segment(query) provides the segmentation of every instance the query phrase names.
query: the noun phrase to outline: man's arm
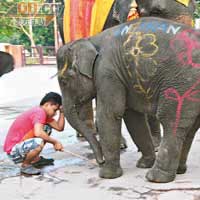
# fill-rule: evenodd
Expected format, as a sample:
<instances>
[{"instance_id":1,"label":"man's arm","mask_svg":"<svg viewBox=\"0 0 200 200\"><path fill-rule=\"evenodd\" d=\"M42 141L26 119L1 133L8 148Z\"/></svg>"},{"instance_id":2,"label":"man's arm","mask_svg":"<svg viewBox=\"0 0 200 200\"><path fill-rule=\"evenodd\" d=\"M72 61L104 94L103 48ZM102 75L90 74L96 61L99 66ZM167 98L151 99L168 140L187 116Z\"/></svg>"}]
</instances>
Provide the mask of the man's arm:
<instances>
[{"instance_id":1,"label":"man's arm","mask_svg":"<svg viewBox=\"0 0 200 200\"><path fill-rule=\"evenodd\" d=\"M55 120L52 121L48 123L51 127L58 131L63 131L64 129L65 123L65 119L64 114L62 108L60 108L59 111L59 116L57 121Z\"/></svg>"},{"instance_id":2,"label":"man's arm","mask_svg":"<svg viewBox=\"0 0 200 200\"><path fill-rule=\"evenodd\" d=\"M34 133L36 137L42 138L45 142L50 143L54 145L54 149L59 151L63 151L63 147L62 144L53 138L49 136L49 135L44 132L43 128L43 124L37 123L34 126Z\"/></svg>"}]
</instances>

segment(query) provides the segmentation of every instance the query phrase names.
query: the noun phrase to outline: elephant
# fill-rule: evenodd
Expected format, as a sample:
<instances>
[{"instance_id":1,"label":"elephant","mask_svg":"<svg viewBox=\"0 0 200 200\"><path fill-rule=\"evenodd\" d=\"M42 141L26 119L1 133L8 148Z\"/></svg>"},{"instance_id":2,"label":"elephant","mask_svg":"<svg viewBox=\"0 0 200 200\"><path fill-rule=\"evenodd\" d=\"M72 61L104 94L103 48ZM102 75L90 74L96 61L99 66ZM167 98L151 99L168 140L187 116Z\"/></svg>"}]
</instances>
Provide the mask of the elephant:
<instances>
[{"instance_id":1,"label":"elephant","mask_svg":"<svg viewBox=\"0 0 200 200\"><path fill-rule=\"evenodd\" d=\"M137 5L137 9L140 17L146 17L151 16L164 18L169 19L186 24L192 26L193 24L193 16L196 6L196 4L194 0L189 0L189 2L188 6L186 6L176 0L136 0ZM148 115L148 120L154 145L156 151L158 150L161 140L161 136L160 125L156 119L155 117L149 116ZM125 22L126 16L126 14L121 20L121 22Z\"/></svg>"},{"instance_id":2,"label":"elephant","mask_svg":"<svg viewBox=\"0 0 200 200\"><path fill-rule=\"evenodd\" d=\"M111 8L107 18L104 25L103 30L114 26L124 22L128 19L127 18L128 13L132 6L132 2L134 2L134 0L114 0L114 2ZM79 108L79 115L80 119L86 123L88 127L94 128L93 115L93 111L91 102L87 102L89 103ZM65 44L66 40L65 42L63 27L63 21L64 9L63 9L59 16L58 17L58 21L59 29L63 44ZM127 144L125 139L122 135L120 148L123 149L127 148ZM77 136L80 137L84 134L77 132ZM62 0L61 3L64 8L64 2L64 1ZM123 18L126 16L126 19ZM154 125L154 122L151 123Z\"/></svg>"},{"instance_id":3,"label":"elephant","mask_svg":"<svg viewBox=\"0 0 200 200\"><path fill-rule=\"evenodd\" d=\"M142 154L142 165L147 168L151 165L155 155L151 141L146 133L148 126L146 126L146 115L155 116L163 126L163 138L154 163L152 168L147 172L146 177L149 181L160 183L166 183L174 180L177 173L185 173L187 168L186 163L188 155L195 133L200 126L200 60L199 56L200 52L200 47L199 32L184 24L165 19L152 17L144 17L110 28L95 36L79 40L66 44L58 50L57 59L59 75L58 79L63 97L63 102L65 115L71 126L80 131L87 134L86 137L93 149L98 162L104 157L104 162L101 167L98 175L103 178L116 178L122 175L123 171L120 165L120 153L119 149L120 141L122 119L124 119L128 130L135 143L141 148ZM79 119L75 108L94 98L97 97L97 121L99 136L99 142L90 135L91 131ZM141 167L141 159L137 165Z\"/></svg>"},{"instance_id":4,"label":"elephant","mask_svg":"<svg viewBox=\"0 0 200 200\"><path fill-rule=\"evenodd\" d=\"M127 17L129 12L134 5L133 4L134 0L114 0L114 1L104 25L103 30L114 26L127 21ZM79 118L86 123L88 127L92 128L94 127L93 118L93 114L92 105L90 101L89 103L81 107L80 108L78 114L79 112ZM63 28L63 24L64 8L62 11L57 18L58 18L58 23L60 34L64 45L65 43L64 32ZM160 137L159 138L160 135L159 124L154 122L155 121L151 119L150 124L152 128L152 132L157 134L153 134L158 136L159 140L155 135L154 140L155 141L159 141ZM120 148L123 149L127 148L127 144L125 139L122 135ZM77 136L79 137L83 135L82 133L77 132ZM63 0L61 1L62 7L64 7L64 2ZM158 146L160 142L156 142L156 146Z\"/></svg>"},{"instance_id":5,"label":"elephant","mask_svg":"<svg viewBox=\"0 0 200 200\"><path fill-rule=\"evenodd\" d=\"M14 60L11 54L10 54L6 52L0 51L0 76L1 76L6 73L11 72L14 68Z\"/></svg>"},{"instance_id":6,"label":"elephant","mask_svg":"<svg viewBox=\"0 0 200 200\"><path fill-rule=\"evenodd\" d=\"M171 19L182 22L186 24L192 24L192 19L195 8L195 0L190 0L188 7L174 0L136 0L138 8L137 9L140 16L162 16L160 17ZM127 21L127 17L129 13L133 6L133 0L115 0L103 28L104 30L106 29ZM148 118L148 122L152 136L153 142L156 151L160 144L161 138L160 129L160 125L155 117L149 116ZM80 118L87 123L89 127L92 127L92 123L90 119L92 115L91 114L91 106L87 104L82 109L79 113ZM59 28L64 45L63 24L63 14L62 12L58 19ZM126 147L126 142L122 140L122 148ZM64 3L62 0L62 4L64 7Z\"/></svg>"},{"instance_id":7,"label":"elephant","mask_svg":"<svg viewBox=\"0 0 200 200\"><path fill-rule=\"evenodd\" d=\"M145 16L152 16L164 18L169 19L183 23L191 26L192 24L193 15L195 10L196 6L195 0L188 0L188 6L184 5L184 4L177 0L136 0L136 1L138 5L138 11L140 15L140 16L144 17Z\"/></svg>"}]
</instances>

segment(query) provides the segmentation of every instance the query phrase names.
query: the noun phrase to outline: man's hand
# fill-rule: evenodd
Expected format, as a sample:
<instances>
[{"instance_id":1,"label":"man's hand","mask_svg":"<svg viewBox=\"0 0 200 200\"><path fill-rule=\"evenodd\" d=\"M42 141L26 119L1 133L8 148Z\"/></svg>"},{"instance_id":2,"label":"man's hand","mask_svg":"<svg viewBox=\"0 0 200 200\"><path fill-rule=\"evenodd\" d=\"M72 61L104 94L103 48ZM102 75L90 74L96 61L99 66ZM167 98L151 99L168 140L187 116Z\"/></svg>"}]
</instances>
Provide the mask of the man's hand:
<instances>
[{"instance_id":1,"label":"man's hand","mask_svg":"<svg viewBox=\"0 0 200 200\"><path fill-rule=\"evenodd\" d=\"M58 131L63 131L64 129L65 124L65 120L64 115L63 106L60 106L58 110L59 110L60 114L59 112L59 116L57 120L54 119L54 120L49 123L48 124L54 129Z\"/></svg>"},{"instance_id":2,"label":"man's hand","mask_svg":"<svg viewBox=\"0 0 200 200\"><path fill-rule=\"evenodd\" d=\"M54 149L57 151L64 151L63 145L59 142L56 142L54 145Z\"/></svg>"},{"instance_id":3,"label":"man's hand","mask_svg":"<svg viewBox=\"0 0 200 200\"><path fill-rule=\"evenodd\" d=\"M64 113L64 110L62 105L59 107L60 113Z\"/></svg>"}]
</instances>

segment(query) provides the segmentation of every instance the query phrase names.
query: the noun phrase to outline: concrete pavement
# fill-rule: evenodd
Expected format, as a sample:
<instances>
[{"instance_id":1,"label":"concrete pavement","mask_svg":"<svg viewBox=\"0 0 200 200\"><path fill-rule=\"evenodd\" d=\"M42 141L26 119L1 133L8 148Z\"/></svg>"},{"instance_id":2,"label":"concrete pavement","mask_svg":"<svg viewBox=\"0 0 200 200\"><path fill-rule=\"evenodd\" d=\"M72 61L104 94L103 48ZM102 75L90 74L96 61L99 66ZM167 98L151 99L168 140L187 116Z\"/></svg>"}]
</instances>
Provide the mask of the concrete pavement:
<instances>
[{"instance_id":1,"label":"concrete pavement","mask_svg":"<svg viewBox=\"0 0 200 200\"><path fill-rule=\"evenodd\" d=\"M49 78L56 73L56 68L36 67L14 71L0 79L0 91L5 93L0 94L0 150L0 198L6 200L21 200L25 199L34 200L42 200L69 199L78 200L82 199L93 200L124 200L128 199L155 200L200 200L200 156L199 152L200 140L200 136L198 132L197 134L190 153L188 161L188 169L185 175L177 175L175 181L165 184L149 183L145 178L146 169L139 169L135 166L137 161L141 155L131 140L124 125L122 131L128 142L128 149L121 153L121 163L124 173L122 177L110 180L98 178L99 167L94 162L93 155L86 141L78 140L75 135L75 131L67 123L65 129L62 133L58 133L54 132L52 135L63 142L66 152L55 152L50 144L46 146L42 154L46 157L51 157L55 159L55 166L46 167L42 169L42 174L38 176L26 177L19 174L19 166L13 164L2 151L2 145L7 131L14 118L19 114L31 106L36 106L44 93L50 91L59 91L57 80ZM17 92L11 93L15 90Z\"/></svg>"}]
</instances>

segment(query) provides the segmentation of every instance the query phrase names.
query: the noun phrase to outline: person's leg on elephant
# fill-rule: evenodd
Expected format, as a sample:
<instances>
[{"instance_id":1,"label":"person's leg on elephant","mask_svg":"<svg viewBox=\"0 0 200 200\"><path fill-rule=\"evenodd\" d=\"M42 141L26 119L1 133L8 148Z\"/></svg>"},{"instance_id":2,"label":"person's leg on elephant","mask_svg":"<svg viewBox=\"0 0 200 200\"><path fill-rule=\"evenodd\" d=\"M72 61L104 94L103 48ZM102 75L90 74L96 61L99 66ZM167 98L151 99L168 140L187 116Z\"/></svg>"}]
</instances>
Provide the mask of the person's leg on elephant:
<instances>
[{"instance_id":1,"label":"person's leg on elephant","mask_svg":"<svg viewBox=\"0 0 200 200\"><path fill-rule=\"evenodd\" d=\"M142 113L137 112L131 109L126 109L125 113L123 117L124 121L133 141L136 145L139 150L141 151L142 155L142 156L138 161L136 165L137 167L142 168L149 168L153 166L155 159L155 155L154 148L150 131L147 120L146 121L146 116Z\"/></svg>"},{"instance_id":2,"label":"person's leg on elephant","mask_svg":"<svg viewBox=\"0 0 200 200\"><path fill-rule=\"evenodd\" d=\"M187 134L184 142L183 145L180 158L179 165L177 170L177 174L182 174L186 172L187 168L186 162L187 160L188 154L192 144L195 134L199 128L200 126L200 117L199 115L194 124L189 130Z\"/></svg>"},{"instance_id":3,"label":"person's leg on elephant","mask_svg":"<svg viewBox=\"0 0 200 200\"><path fill-rule=\"evenodd\" d=\"M160 123L156 118L155 116L151 116L149 115L147 116L150 129L150 130L152 137L153 143L155 150L155 151L159 151L158 150L161 140L161 134Z\"/></svg>"},{"instance_id":4,"label":"person's leg on elephant","mask_svg":"<svg viewBox=\"0 0 200 200\"><path fill-rule=\"evenodd\" d=\"M193 17L195 10L196 4L195 0L182 1L178 0L136 0L136 2L138 6L137 8L140 16L142 17L146 17L151 16L163 18L168 19L182 23L191 26L194 24L193 21ZM187 4L188 2L188 6Z\"/></svg>"}]
</instances>

